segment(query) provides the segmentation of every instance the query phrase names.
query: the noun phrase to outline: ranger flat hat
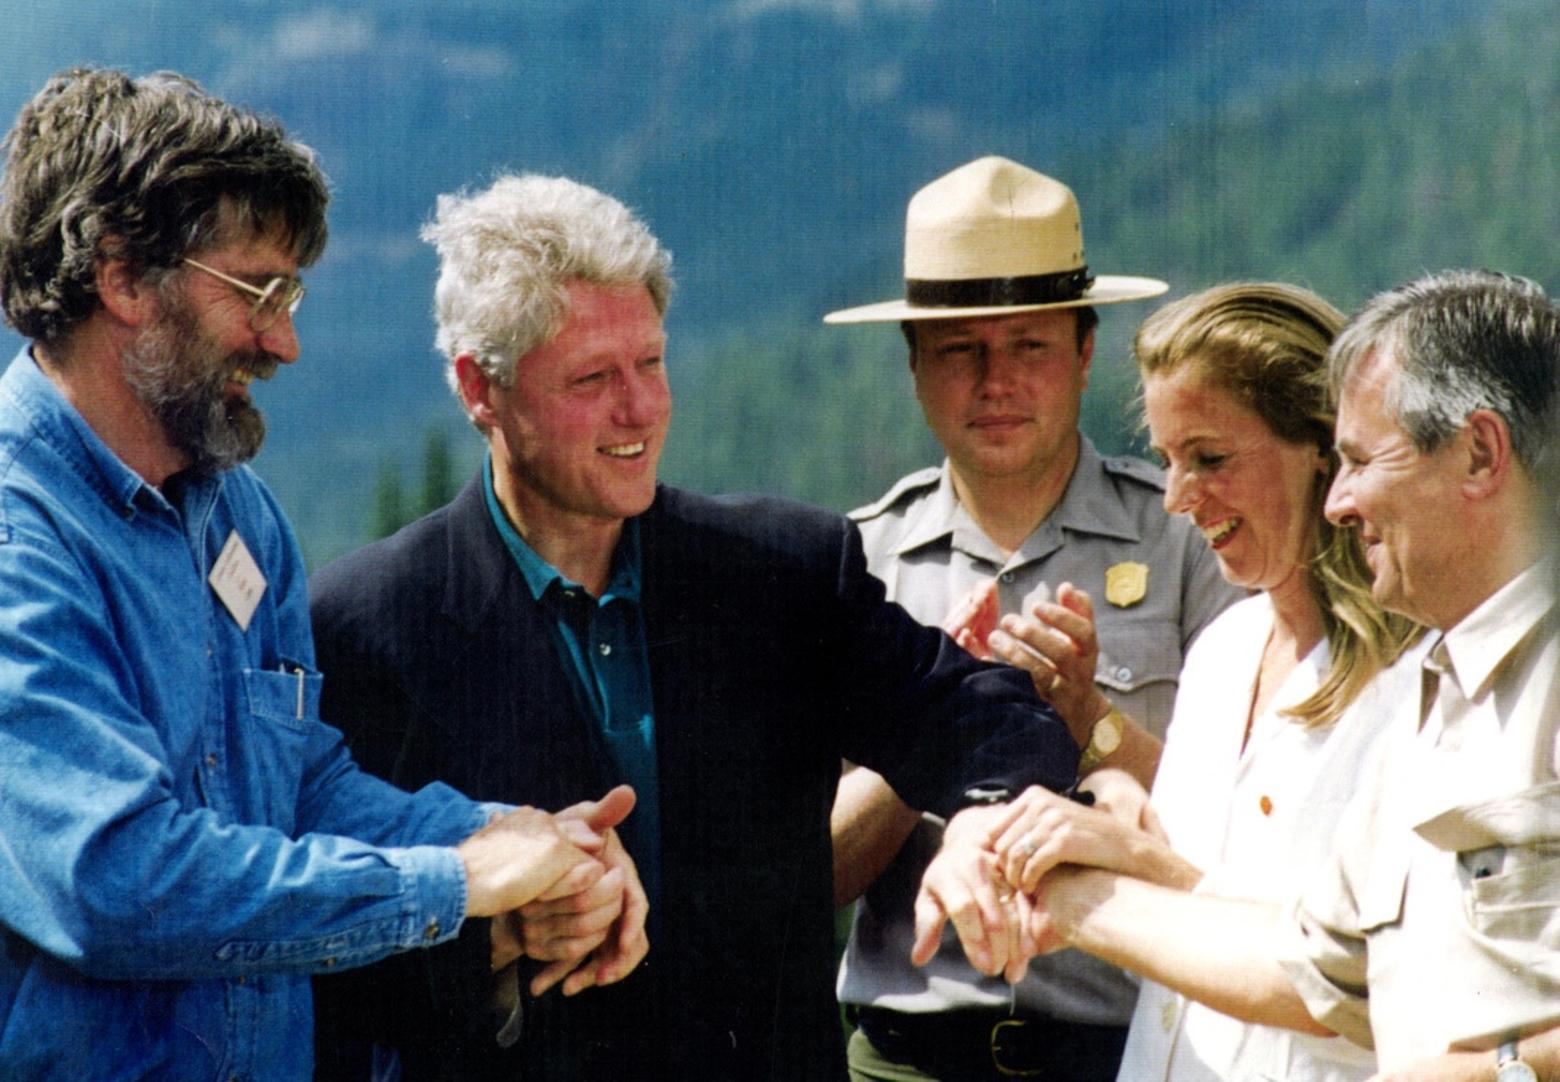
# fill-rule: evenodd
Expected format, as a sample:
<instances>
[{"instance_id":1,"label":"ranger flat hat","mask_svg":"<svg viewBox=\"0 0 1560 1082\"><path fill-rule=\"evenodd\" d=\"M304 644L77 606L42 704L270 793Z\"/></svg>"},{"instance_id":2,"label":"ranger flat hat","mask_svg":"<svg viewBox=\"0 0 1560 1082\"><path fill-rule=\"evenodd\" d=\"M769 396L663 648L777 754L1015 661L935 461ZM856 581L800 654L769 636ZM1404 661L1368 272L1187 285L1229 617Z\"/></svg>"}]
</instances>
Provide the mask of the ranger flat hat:
<instances>
[{"instance_id":1,"label":"ranger flat hat","mask_svg":"<svg viewBox=\"0 0 1560 1082\"><path fill-rule=\"evenodd\" d=\"M1085 261L1080 215L1075 197L1066 185L1005 158L990 155L967 164L921 188L910 201L905 225L905 298L831 312L823 322L836 324L1007 315L1031 310L1109 304L1161 295L1169 288L1165 282L1143 277L1091 275Z\"/></svg>"}]
</instances>

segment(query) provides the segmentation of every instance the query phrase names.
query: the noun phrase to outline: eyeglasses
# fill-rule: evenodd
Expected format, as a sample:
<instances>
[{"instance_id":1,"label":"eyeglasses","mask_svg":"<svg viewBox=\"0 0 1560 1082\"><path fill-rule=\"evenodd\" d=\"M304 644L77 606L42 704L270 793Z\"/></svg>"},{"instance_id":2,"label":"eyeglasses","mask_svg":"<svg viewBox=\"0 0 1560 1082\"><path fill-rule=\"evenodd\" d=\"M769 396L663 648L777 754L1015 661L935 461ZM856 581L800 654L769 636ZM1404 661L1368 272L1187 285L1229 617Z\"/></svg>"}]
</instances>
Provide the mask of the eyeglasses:
<instances>
[{"instance_id":1,"label":"eyeglasses","mask_svg":"<svg viewBox=\"0 0 1560 1082\"><path fill-rule=\"evenodd\" d=\"M239 290L256 298L248 317L249 328L256 334L263 333L276 323L284 311L290 315L296 311L305 293L304 284L298 278L279 276L272 278L261 288L229 275L189 257L184 257L182 262L206 273Z\"/></svg>"}]
</instances>

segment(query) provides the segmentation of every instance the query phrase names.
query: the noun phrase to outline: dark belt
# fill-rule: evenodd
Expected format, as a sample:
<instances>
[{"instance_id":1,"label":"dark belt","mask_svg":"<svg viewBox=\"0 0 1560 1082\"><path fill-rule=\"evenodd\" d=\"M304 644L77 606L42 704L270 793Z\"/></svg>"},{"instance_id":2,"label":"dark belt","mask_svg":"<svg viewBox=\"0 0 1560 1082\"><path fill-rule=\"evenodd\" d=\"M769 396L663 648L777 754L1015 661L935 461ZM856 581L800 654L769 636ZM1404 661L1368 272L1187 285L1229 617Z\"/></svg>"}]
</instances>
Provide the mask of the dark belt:
<instances>
[{"instance_id":1,"label":"dark belt","mask_svg":"<svg viewBox=\"0 0 1560 1082\"><path fill-rule=\"evenodd\" d=\"M1010 1015L1007 1010L965 1009L925 1013L910 1013L864 1006L853 1011L855 1023L880 1054L891 1061L910 1064L928 1074L945 1079L993 1077L1065 1082L1094 1077L1113 1079L1120 1063L1127 1035L1127 1027L1069 1022L1032 1014Z\"/></svg>"}]
</instances>

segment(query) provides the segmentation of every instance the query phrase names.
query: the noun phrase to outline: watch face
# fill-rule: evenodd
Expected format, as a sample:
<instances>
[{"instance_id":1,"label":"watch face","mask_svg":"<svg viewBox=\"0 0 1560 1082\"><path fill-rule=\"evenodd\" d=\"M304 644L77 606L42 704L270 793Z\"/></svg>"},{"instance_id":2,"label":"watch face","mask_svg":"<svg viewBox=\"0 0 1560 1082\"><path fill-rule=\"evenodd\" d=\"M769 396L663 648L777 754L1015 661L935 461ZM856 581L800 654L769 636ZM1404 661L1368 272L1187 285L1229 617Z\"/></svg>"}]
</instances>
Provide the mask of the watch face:
<instances>
[{"instance_id":1,"label":"watch face","mask_svg":"<svg viewBox=\"0 0 1560 1082\"><path fill-rule=\"evenodd\" d=\"M1122 725L1113 711L1096 724L1091 735L1091 745L1103 756L1107 756L1116 750L1122 740Z\"/></svg>"},{"instance_id":2,"label":"watch face","mask_svg":"<svg viewBox=\"0 0 1560 1082\"><path fill-rule=\"evenodd\" d=\"M1537 1076L1529 1065L1519 1060L1513 1060L1498 1067L1495 1078L1497 1082L1537 1082Z\"/></svg>"}]
</instances>

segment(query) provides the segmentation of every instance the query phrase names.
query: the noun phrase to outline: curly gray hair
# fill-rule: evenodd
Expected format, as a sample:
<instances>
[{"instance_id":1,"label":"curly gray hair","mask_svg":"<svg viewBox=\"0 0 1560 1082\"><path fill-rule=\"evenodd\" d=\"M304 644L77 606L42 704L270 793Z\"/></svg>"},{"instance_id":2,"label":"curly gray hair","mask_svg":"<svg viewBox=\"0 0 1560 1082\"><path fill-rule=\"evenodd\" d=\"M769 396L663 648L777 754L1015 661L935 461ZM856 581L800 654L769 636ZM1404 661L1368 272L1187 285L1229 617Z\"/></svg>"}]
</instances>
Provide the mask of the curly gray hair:
<instances>
[{"instance_id":1,"label":"curly gray hair","mask_svg":"<svg viewBox=\"0 0 1560 1082\"><path fill-rule=\"evenodd\" d=\"M439 253L441 267L435 293L436 345L446 359L446 378L459 397L453 361L464 354L473 357L484 373L503 387L513 385L516 360L554 337L567 317L567 283L578 280L604 285L642 284L663 316L671 294L670 257L641 220L619 201L583 184L564 178L528 174L503 176L482 192L439 196L435 218L420 233Z\"/></svg>"}]
</instances>

